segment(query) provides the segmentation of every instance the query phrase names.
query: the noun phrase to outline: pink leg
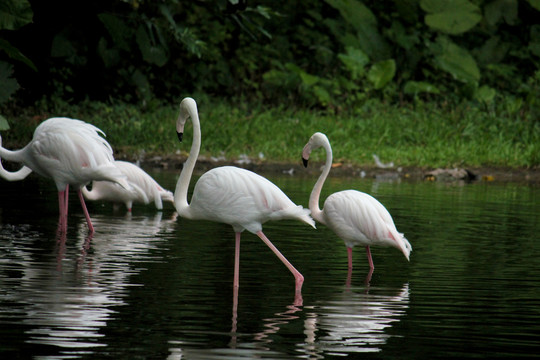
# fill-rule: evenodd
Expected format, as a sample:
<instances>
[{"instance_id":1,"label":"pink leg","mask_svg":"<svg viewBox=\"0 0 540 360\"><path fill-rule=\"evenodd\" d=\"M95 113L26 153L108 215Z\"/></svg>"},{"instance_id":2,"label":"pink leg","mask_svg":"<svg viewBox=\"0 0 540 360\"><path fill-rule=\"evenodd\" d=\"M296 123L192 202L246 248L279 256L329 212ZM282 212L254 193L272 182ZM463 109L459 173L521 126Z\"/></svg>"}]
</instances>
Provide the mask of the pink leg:
<instances>
[{"instance_id":1,"label":"pink leg","mask_svg":"<svg viewBox=\"0 0 540 360\"><path fill-rule=\"evenodd\" d=\"M235 236L236 240L235 251L235 257L234 276L234 280L233 285L235 289L238 289L239 285L239 269L240 249L240 240L241 234L240 232L236 232Z\"/></svg>"},{"instance_id":2,"label":"pink leg","mask_svg":"<svg viewBox=\"0 0 540 360\"><path fill-rule=\"evenodd\" d=\"M369 264L371 270L374 270L374 266L370 250L370 247L368 246L366 246L367 255Z\"/></svg>"},{"instance_id":3,"label":"pink leg","mask_svg":"<svg viewBox=\"0 0 540 360\"><path fill-rule=\"evenodd\" d=\"M59 208L59 228L60 232L66 232L67 230L67 212L66 201L67 187L65 190L61 191L58 192Z\"/></svg>"},{"instance_id":4,"label":"pink leg","mask_svg":"<svg viewBox=\"0 0 540 360\"><path fill-rule=\"evenodd\" d=\"M278 257L285 265L291 272L295 278L296 292L299 293L303 284L304 280L303 276L279 251L264 234L261 230L257 234L266 244Z\"/></svg>"},{"instance_id":5,"label":"pink leg","mask_svg":"<svg viewBox=\"0 0 540 360\"><path fill-rule=\"evenodd\" d=\"M81 189L78 189L77 191L81 204L84 214L85 215L89 230L90 233L94 233L94 228L91 221L87 208L85 204L83 195Z\"/></svg>"},{"instance_id":6,"label":"pink leg","mask_svg":"<svg viewBox=\"0 0 540 360\"><path fill-rule=\"evenodd\" d=\"M64 198L65 204L65 208L66 224L67 224L68 205L69 191L69 184L67 184L65 190L65 200Z\"/></svg>"},{"instance_id":7,"label":"pink leg","mask_svg":"<svg viewBox=\"0 0 540 360\"><path fill-rule=\"evenodd\" d=\"M352 247L347 247L348 259L348 268L350 272L353 268L352 259Z\"/></svg>"}]
</instances>

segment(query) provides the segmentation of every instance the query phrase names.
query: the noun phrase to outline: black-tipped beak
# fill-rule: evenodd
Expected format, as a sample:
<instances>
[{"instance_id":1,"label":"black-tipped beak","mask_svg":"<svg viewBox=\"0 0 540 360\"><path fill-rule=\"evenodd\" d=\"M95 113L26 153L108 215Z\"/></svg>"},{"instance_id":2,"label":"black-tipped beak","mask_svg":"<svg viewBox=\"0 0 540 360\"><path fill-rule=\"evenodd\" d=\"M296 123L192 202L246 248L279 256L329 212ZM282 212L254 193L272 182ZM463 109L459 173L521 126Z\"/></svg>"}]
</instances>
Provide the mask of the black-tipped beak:
<instances>
[{"instance_id":1,"label":"black-tipped beak","mask_svg":"<svg viewBox=\"0 0 540 360\"><path fill-rule=\"evenodd\" d=\"M308 163L308 159L302 158L303 163L304 167L306 167L307 169Z\"/></svg>"},{"instance_id":2,"label":"black-tipped beak","mask_svg":"<svg viewBox=\"0 0 540 360\"><path fill-rule=\"evenodd\" d=\"M181 132L177 132L177 135L180 142L182 142L183 137L183 133Z\"/></svg>"}]
</instances>

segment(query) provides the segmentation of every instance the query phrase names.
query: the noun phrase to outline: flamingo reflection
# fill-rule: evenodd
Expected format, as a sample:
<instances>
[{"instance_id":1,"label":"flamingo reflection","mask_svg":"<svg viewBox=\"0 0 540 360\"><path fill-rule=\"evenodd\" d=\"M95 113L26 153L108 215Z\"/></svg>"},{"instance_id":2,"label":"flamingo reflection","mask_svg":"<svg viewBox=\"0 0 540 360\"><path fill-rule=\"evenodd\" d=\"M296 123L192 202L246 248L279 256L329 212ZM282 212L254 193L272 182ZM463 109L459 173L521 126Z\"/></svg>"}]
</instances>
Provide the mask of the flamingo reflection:
<instances>
[{"instance_id":1,"label":"flamingo reflection","mask_svg":"<svg viewBox=\"0 0 540 360\"><path fill-rule=\"evenodd\" d=\"M391 336L387 330L404 316L409 306L409 284L405 283L395 294L395 290L372 287L366 292L366 288L347 288L332 299L319 301L309 306L304 306L305 316L304 325L306 337L305 342L297 346L311 358L320 358L326 354L331 354L345 356L353 353L376 352L381 350L381 346L385 344Z\"/></svg>"},{"instance_id":2,"label":"flamingo reflection","mask_svg":"<svg viewBox=\"0 0 540 360\"><path fill-rule=\"evenodd\" d=\"M163 213L159 213L152 217L138 216L119 217L95 216L94 223L99 224L99 231L88 237L85 223L82 217L76 235L66 241L66 232L60 232L56 244L54 256L44 256L38 246L43 236L32 232L31 228L13 228L3 226L0 236L2 240L9 239L8 247L10 251L5 254L14 268L21 272L21 276L13 278L5 300L19 305L22 318L21 322L25 327L25 342L31 344L48 345L55 349L57 358L76 353L92 354L94 348L107 346L102 331L115 313L114 307L126 304L124 299L128 293L126 286L130 283L129 277L138 273L141 269L133 266L133 262L147 261L150 250L155 248L163 239L158 234L171 231L176 225L176 214L173 214L172 219L162 220Z\"/></svg>"}]
</instances>

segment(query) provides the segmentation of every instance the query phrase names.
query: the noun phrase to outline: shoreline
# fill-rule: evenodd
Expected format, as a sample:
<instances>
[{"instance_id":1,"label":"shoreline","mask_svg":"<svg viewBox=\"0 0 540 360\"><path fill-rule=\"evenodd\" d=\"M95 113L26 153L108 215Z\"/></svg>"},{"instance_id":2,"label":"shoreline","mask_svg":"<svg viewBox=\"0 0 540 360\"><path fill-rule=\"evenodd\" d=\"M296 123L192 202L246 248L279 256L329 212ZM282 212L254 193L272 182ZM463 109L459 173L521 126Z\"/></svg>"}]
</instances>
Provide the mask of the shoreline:
<instances>
[{"instance_id":1,"label":"shoreline","mask_svg":"<svg viewBox=\"0 0 540 360\"><path fill-rule=\"evenodd\" d=\"M381 168L374 165L355 165L348 163L333 163L332 176L346 176L366 178L373 178L381 180L393 180L400 179L416 181L429 181L450 182L454 181L507 183L540 184L540 168L514 168L501 166L451 167L441 169L417 167L398 167ZM320 164L316 163L307 169L302 166L300 159L297 164L286 162L279 162L264 160L243 159L234 161L226 160L214 160L199 156L195 171L201 173L216 167L229 165L241 167L259 173L299 174L312 176L319 173ZM159 155L147 154L139 160L141 167L168 170L180 170L186 159L185 155ZM131 157L118 154L115 159L133 162L138 160Z\"/></svg>"}]
</instances>

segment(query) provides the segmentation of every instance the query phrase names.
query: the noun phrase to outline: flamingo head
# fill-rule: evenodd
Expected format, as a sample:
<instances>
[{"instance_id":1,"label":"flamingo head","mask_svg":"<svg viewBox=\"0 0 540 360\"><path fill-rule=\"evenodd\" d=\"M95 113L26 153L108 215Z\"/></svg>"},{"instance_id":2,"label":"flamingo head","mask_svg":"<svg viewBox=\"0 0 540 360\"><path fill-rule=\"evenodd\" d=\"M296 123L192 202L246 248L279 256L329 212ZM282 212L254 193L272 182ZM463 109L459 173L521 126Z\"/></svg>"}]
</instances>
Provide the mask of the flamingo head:
<instances>
[{"instance_id":1,"label":"flamingo head","mask_svg":"<svg viewBox=\"0 0 540 360\"><path fill-rule=\"evenodd\" d=\"M176 123L176 130L179 141L182 142L184 129L185 124L190 117L193 118L197 113L197 105L194 99L190 98L191 97L186 97L181 101L180 106L180 111Z\"/></svg>"},{"instance_id":2,"label":"flamingo head","mask_svg":"<svg viewBox=\"0 0 540 360\"><path fill-rule=\"evenodd\" d=\"M328 139L327 139L326 135L320 132L315 132L311 137L308 142L304 147L302 153L302 158L304 166L305 167L307 167L308 163L309 157L312 151L317 149L324 145L325 143L329 143Z\"/></svg>"}]
</instances>

